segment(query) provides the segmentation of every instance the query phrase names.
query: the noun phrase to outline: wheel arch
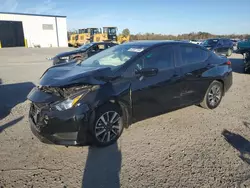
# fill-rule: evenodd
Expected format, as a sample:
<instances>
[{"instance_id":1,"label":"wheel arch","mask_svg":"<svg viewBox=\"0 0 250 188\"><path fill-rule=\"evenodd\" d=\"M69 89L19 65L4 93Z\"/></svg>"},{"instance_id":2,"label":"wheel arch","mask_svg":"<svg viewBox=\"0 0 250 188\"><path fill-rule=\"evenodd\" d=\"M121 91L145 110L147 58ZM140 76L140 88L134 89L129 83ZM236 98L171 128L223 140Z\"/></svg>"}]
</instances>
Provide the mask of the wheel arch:
<instances>
[{"instance_id":1,"label":"wheel arch","mask_svg":"<svg viewBox=\"0 0 250 188\"><path fill-rule=\"evenodd\" d=\"M120 99L113 97L105 101L101 102L99 101L97 105L95 106L90 115L89 122L90 120L90 124L94 122L96 113L97 110L102 107L106 105L113 104L117 105L118 107L121 111L124 116L124 127L127 128L128 128L131 123L131 111L128 103L122 100L118 100Z\"/></svg>"},{"instance_id":2,"label":"wheel arch","mask_svg":"<svg viewBox=\"0 0 250 188\"><path fill-rule=\"evenodd\" d=\"M218 79L214 80L220 82L223 86L223 97L225 94L225 85L223 79Z\"/></svg>"}]
</instances>

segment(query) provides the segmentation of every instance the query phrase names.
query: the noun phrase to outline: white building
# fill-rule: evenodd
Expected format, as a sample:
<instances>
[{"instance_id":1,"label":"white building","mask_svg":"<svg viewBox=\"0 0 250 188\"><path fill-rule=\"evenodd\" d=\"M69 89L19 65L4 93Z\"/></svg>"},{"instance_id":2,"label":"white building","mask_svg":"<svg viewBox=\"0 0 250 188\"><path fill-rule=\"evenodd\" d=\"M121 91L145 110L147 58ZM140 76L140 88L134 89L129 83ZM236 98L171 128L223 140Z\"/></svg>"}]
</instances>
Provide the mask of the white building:
<instances>
[{"instance_id":1,"label":"white building","mask_svg":"<svg viewBox=\"0 0 250 188\"><path fill-rule=\"evenodd\" d=\"M67 36L67 31L66 16L46 15L31 14L17 13L8 13L0 12L0 41L2 47L12 47L19 46L34 47L38 46L43 47L68 47Z\"/></svg>"}]
</instances>

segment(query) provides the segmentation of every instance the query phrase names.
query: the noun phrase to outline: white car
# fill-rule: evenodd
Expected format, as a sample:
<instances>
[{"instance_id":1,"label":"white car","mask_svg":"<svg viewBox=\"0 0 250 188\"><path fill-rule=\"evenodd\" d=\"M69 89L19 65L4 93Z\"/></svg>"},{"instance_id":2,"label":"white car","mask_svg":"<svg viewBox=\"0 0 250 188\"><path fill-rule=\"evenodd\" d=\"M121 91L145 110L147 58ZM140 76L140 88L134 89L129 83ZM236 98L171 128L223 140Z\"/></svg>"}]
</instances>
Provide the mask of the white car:
<instances>
[{"instance_id":1,"label":"white car","mask_svg":"<svg viewBox=\"0 0 250 188\"><path fill-rule=\"evenodd\" d=\"M190 40L190 43L197 44L199 45L201 42L202 41L194 40Z\"/></svg>"}]
</instances>

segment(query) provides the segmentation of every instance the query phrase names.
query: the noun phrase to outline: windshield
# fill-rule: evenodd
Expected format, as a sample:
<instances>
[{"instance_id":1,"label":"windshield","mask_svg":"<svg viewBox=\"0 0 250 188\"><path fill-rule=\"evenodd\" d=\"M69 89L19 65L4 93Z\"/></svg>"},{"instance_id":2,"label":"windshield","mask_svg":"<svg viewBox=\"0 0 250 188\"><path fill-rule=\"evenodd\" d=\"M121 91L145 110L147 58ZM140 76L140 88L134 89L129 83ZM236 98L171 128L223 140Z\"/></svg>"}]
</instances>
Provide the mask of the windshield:
<instances>
[{"instance_id":1,"label":"windshield","mask_svg":"<svg viewBox=\"0 0 250 188\"><path fill-rule=\"evenodd\" d=\"M204 46L215 46L218 42L220 40L216 39L208 39L207 41L206 39L203 43Z\"/></svg>"},{"instance_id":2,"label":"windshield","mask_svg":"<svg viewBox=\"0 0 250 188\"><path fill-rule=\"evenodd\" d=\"M76 49L79 50L85 50L94 45L92 44L94 43L90 43L83 45Z\"/></svg>"},{"instance_id":3,"label":"windshield","mask_svg":"<svg viewBox=\"0 0 250 188\"><path fill-rule=\"evenodd\" d=\"M138 45L117 45L101 52L85 60L81 63L81 66L86 66L101 67L99 66L109 67L112 69L113 69L124 64L125 63L130 59L135 56L139 53L146 49L146 46Z\"/></svg>"}]
</instances>

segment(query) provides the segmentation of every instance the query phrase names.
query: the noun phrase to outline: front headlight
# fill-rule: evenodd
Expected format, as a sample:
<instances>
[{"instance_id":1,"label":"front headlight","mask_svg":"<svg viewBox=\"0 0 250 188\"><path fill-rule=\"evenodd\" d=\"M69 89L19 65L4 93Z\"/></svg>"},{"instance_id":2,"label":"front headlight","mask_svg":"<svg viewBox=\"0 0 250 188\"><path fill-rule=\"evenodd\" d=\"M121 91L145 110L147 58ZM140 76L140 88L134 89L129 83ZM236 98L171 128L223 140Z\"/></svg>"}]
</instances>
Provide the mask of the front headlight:
<instances>
[{"instance_id":1,"label":"front headlight","mask_svg":"<svg viewBox=\"0 0 250 188\"><path fill-rule=\"evenodd\" d=\"M59 59L64 60L68 60L69 58L69 56L65 56L67 57L62 57Z\"/></svg>"},{"instance_id":2,"label":"front headlight","mask_svg":"<svg viewBox=\"0 0 250 188\"><path fill-rule=\"evenodd\" d=\"M54 60L54 57L48 57L50 58L45 58L48 60Z\"/></svg>"},{"instance_id":3,"label":"front headlight","mask_svg":"<svg viewBox=\"0 0 250 188\"><path fill-rule=\"evenodd\" d=\"M69 98L64 101L58 103L53 106L59 111L61 111L69 109L76 105L78 101L79 101L82 96L82 93L81 95L71 98Z\"/></svg>"}]
</instances>

